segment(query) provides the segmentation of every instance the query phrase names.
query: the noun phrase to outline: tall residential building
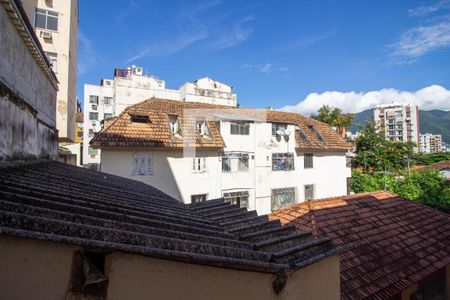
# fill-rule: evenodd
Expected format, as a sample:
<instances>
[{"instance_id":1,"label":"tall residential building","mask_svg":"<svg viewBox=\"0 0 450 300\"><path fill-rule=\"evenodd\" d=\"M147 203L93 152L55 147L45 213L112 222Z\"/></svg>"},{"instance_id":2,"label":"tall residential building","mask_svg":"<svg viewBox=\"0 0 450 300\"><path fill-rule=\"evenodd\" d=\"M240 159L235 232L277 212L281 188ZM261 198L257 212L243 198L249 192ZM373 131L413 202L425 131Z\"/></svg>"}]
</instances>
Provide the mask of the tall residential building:
<instances>
[{"instance_id":1,"label":"tall residential building","mask_svg":"<svg viewBox=\"0 0 450 300\"><path fill-rule=\"evenodd\" d=\"M419 143L419 113L418 106L392 103L393 104L378 105L373 112L373 120L380 125L380 131L385 135L386 139L393 141L414 142L418 147Z\"/></svg>"},{"instance_id":2,"label":"tall residential building","mask_svg":"<svg viewBox=\"0 0 450 300\"><path fill-rule=\"evenodd\" d=\"M178 90L174 89L167 89L164 81L150 75L145 74L142 67L138 67L134 66L124 69L115 69L113 79L102 79L99 85L84 84L84 135L83 164L96 168L100 162L100 150L89 147L89 142L96 132L100 131L103 121L117 116L127 107L142 101L153 97L181 101L189 101L222 105L229 106L237 106L237 96L232 92L234 88L207 77L201 78L193 82L188 82L182 85Z\"/></svg>"},{"instance_id":3,"label":"tall residential building","mask_svg":"<svg viewBox=\"0 0 450 300\"><path fill-rule=\"evenodd\" d=\"M76 115L77 106L76 97L77 48L78 38L78 25L79 19L78 4L78 0L22 0L24 8L28 16L45 53L50 62L59 82L58 87L56 109L56 117L59 140L61 142L71 142L75 141Z\"/></svg>"},{"instance_id":4,"label":"tall residential building","mask_svg":"<svg viewBox=\"0 0 450 300\"><path fill-rule=\"evenodd\" d=\"M343 139L329 126L318 121L296 114L263 109L252 109L221 106L203 103L168 100L154 98L129 107L93 138L91 146L102 150L100 171L145 182L186 203L201 202L222 197L227 201L263 214L306 200L347 194L347 179L352 176L346 160L346 153L352 146Z\"/></svg>"},{"instance_id":5,"label":"tall residential building","mask_svg":"<svg viewBox=\"0 0 450 300\"><path fill-rule=\"evenodd\" d=\"M56 158L57 153L56 106L57 80L27 17L24 12L21 3L17 0L0 1L0 161L5 159Z\"/></svg>"},{"instance_id":6,"label":"tall residential building","mask_svg":"<svg viewBox=\"0 0 450 300\"><path fill-rule=\"evenodd\" d=\"M420 152L425 153L433 153L442 152L443 150L442 136L440 135L436 135L429 133L425 133L427 134L420 134Z\"/></svg>"}]
</instances>

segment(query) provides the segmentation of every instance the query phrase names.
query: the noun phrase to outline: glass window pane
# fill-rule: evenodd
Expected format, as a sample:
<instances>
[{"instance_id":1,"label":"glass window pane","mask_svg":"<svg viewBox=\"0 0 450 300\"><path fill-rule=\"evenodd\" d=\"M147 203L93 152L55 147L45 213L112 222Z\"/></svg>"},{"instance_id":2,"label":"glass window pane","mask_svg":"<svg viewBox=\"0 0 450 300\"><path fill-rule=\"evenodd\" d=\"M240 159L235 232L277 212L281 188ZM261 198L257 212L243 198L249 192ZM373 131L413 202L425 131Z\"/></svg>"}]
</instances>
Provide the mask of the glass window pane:
<instances>
[{"instance_id":1,"label":"glass window pane","mask_svg":"<svg viewBox=\"0 0 450 300\"><path fill-rule=\"evenodd\" d=\"M58 18L52 17L49 16L47 19L47 29L57 31L58 29Z\"/></svg>"},{"instance_id":2,"label":"glass window pane","mask_svg":"<svg viewBox=\"0 0 450 300\"><path fill-rule=\"evenodd\" d=\"M42 28L46 29L46 17L40 13L36 12L35 17L35 27Z\"/></svg>"}]
</instances>

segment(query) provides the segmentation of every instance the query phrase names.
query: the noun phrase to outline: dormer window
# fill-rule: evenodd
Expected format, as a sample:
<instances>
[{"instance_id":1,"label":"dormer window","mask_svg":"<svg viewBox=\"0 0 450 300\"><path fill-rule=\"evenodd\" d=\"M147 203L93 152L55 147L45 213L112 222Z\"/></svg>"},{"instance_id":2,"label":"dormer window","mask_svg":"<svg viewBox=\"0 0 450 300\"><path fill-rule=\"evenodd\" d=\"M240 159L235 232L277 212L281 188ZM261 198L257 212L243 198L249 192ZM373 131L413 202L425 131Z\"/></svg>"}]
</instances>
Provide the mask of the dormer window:
<instances>
[{"instance_id":1,"label":"dormer window","mask_svg":"<svg viewBox=\"0 0 450 300\"><path fill-rule=\"evenodd\" d=\"M134 123L141 123L145 124L150 122L148 121L150 121L148 116L144 115L131 115L131 121Z\"/></svg>"},{"instance_id":2,"label":"dormer window","mask_svg":"<svg viewBox=\"0 0 450 300\"><path fill-rule=\"evenodd\" d=\"M325 140L320 134L314 126L310 125L308 125L309 130L311 131L320 143L325 144L326 142Z\"/></svg>"},{"instance_id":3,"label":"dormer window","mask_svg":"<svg viewBox=\"0 0 450 300\"><path fill-rule=\"evenodd\" d=\"M303 130L302 128L298 128L299 134L303 142L308 143L310 143L310 141L306 134Z\"/></svg>"},{"instance_id":4,"label":"dormer window","mask_svg":"<svg viewBox=\"0 0 450 300\"><path fill-rule=\"evenodd\" d=\"M170 132L171 134L181 136L181 130L179 122L178 116L174 115L169 115L169 122Z\"/></svg>"},{"instance_id":5,"label":"dormer window","mask_svg":"<svg viewBox=\"0 0 450 300\"><path fill-rule=\"evenodd\" d=\"M204 120L200 121L197 121L196 124L196 129L199 134L203 137L209 137L211 136L207 125L207 122Z\"/></svg>"}]
</instances>

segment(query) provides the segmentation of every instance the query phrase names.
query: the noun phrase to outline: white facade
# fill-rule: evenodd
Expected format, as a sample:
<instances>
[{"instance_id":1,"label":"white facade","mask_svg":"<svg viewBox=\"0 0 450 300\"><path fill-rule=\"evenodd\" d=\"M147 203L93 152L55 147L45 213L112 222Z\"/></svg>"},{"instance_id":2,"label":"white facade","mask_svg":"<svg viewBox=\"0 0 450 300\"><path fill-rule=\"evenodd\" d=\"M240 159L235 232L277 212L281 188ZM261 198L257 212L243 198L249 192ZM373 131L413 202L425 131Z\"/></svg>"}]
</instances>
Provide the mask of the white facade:
<instances>
[{"instance_id":1,"label":"white facade","mask_svg":"<svg viewBox=\"0 0 450 300\"><path fill-rule=\"evenodd\" d=\"M272 136L272 123L262 122L250 122L248 134L231 134L230 121L220 121L220 131L226 147L222 149L211 150L153 149L104 149L101 158L101 171L141 181L151 185L186 203L190 203L194 198L215 199L223 196L240 197L241 205L264 215L279 208L272 201L284 202L285 206L305 200L305 185L312 198L322 198L347 194L347 178L351 176L350 168L346 167L346 151L329 152L309 151L308 162L310 169L305 163L305 153L296 149L295 126L286 124L288 136ZM291 154L293 166L292 170L273 170L273 154L286 158L286 153ZM145 157L145 170L137 173L135 163ZM237 156L248 157L248 164L243 163ZM224 168L224 160L228 155L232 156Z\"/></svg>"},{"instance_id":2,"label":"white facade","mask_svg":"<svg viewBox=\"0 0 450 300\"><path fill-rule=\"evenodd\" d=\"M425 153L433 153L442 152L443 150L442 136L440 135L435 135L428 133L424 134L420 134L420 152Z\"/></svg>"},{"instance_id":3,"label":"white facade","mask_svg":"<svg viewBox=\"0 0 450 300\"><path fill-rule=\"evenodd\" d=\"M380 105L373 111L373 120L380 126L380 130L384 131L385 138L394 141L413 142L419 147L419 113L418 106L392 103L393 104Z\"/></svg>"},{"instance_id":4,"label":"white facade","mask_svg":"<svg viewBox=\"0 0 450 300\"><path fill-rule=\"evenodd\" d=\"M113 79L102 79L100 85L84 84L84 122L85 126L83 140L85 146L83 150L83 165L100 164L101 151L89 147L89 143L95 132L101 130L101 123L104 119L117 116L127 107L153 97L171 100L198 102L232 106L237 106L236 94L232 93L232 87L208 78L202 78L192 83L185 83L179 90L167 89L164 81L149 75L144 75L141 67L132 66L131 68L115 70ZM97 102L91 99L97 97Z\"/></svg>"}]
</instances>

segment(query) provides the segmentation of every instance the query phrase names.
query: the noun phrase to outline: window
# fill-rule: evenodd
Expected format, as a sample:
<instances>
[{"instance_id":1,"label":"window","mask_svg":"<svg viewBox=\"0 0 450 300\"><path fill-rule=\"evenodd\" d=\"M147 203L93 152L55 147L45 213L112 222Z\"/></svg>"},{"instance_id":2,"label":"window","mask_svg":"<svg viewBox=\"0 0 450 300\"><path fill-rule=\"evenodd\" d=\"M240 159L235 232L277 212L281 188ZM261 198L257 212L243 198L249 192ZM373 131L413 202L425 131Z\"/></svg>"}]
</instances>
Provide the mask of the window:
<instances>
[{"instance_id":1,"label":"window","mask_svg":"<svg viewBox=\"0 0 450 300\"><path fill-rule=\"evenodd\" d=\"M312 185L305 185L304 188L304 194L305 200L311 200L315 198L315 190L314 185L310 184Z\"/></svg>"},{"instance_id":2,"label":"window","mask_svg":"<svg viewBox=\"0 0 450 300\"><path fill-rule=\"evenodd\" d=\"M92 104L91 106L92 110L97 110L98 106L97 104Z\"/></svg>"},{"instance_id":3,"label":"window","mask_svg":"<svg viewBox=\"0 0 450 300\"><path fill-rule=\"evenodd\" d=\"M196 195L191 195L191 203L195 203L204 202L207 200L207 194L198 194Z\"/></svg>"},{"instance_id":4,"label":"window","mask_svg":"<svg viewBox=\"0 0 450 300\"><path fill-rule=\"evenodd\" d=\"M34 26L40 28L56 31L58 30L58 14L59 13L50 11L37 8L35 10L35 22Z\"/></svg>"},{"instance_id":5,"label":"window","mask_svg":"<svg viewBox=\"0 0 450 300\"><path fill-rule=\"evenodd\" d=\"M113 117L113 114L109 113L104 113L104 120L105 120L109 119Z\"/></svg>"},{"instance_id":6,"label":"window","mask_svg":"<svg viewBox=\"0 0 450 300\"><path fill-rule=\"evenodd\" d=\"M287 124L283 123L272 123L272 136L275 136L280 135L276 132L284 132L287 128Z\"/></svg>"},{"instance_id":7,"label":"window","mask_svg":"<svg viewBox=\"0 0 450 300\"><path fill-rule=\"evenodd\" d=\"M144 115L131 115L131 121L134 123L145 123L143 124L149 123L149 117Z\"/></svg>"},{"instance_id":8,"label":"window","mask_svg":"<svg viewBox=\"0 0 450 300\"><path fill-rule=\"evenodd\" d=\"M99 97L95 95L90 95L90 98L89 103L94 104L98 104L98 99Z\"/></svg>"},{"instance_id":9,"label":"window","mask_svg":"<svg viewBox=\"0 0 450 300\"><path fill-rule=\"evenodd\" d=\"M98 113L96 112L90 112L89 115L89 119L92 120L98 120Z\"/></svg>"},{"instance_id":10,"label":"window","mask_svg":"<svg viewBox=\"0 0 450 300\"><path fill-rule=\"evenodd\" d=\"M311 153L305 153L304 156L304 167L305 169L312 168L313 168L313 154Z\"/></svg>"},{"instance_id":11,"label":"window","mask_svg":"<svg viewBox=\"0 0 450 300\"><path fill-rule=\"evenodd\" d=\"M277 171L287 171L294 170L294 154L292 153L273 153L272 156L272 170Z\"/></svg>"},{"instance_id":12,"label":"window","mask_svg":"<svg viewBox=\"0 0 450 300\"><path fill-rule=\"evenodd\" d=\"M178 118L178 116L174 115L169 115L169 126L171 134L172 134L176 135L181 136L181 130Z\"/></svg>"},{"instance_id":13,"label":"window","mask_svg":"<svg viewBox=\"0 0 450 300\"><path fill-rule=\"evenodd\" d=\"M247 153L235 152L225 152L222 156L222 171L225 172L248 172L249 168L249 154Z\"/></svg>"},{"instance_id":14,"label":"window","mask_svg":"<svg viewBox=\"0 0 450 300\"><path fill-rule=\"evenodd\" d=\"M135 153L133 156L133 175L152 175L153 173L153 162L152 155L149 153Z\"/></svg>"},{"instance_id":15,"label":"window","mask_svg":"<svg viewBox=\"0 0 450 300\"><path fill-rule=\"evenodd\" d=\"M302 140L302 141L310 144L311 143L309 138L308 138L306 134L303 130L302 128L298 128L299 133L300 137Z\"/></svg>"},{"instance_id":16,"label":"window","mask_svg":"<svg viewBox=\"0 0 450 300\"><path fill-rule=\"evenodd\" d=\"M113 101L113 98L111 97L104 97L103 100L104 105L111 105Z\"/></svg>"},{"instance_id":17,"label":"window","mask_svg":"<svg viewBox=\"0 0 450 300\"><path fill-rule=\"evenodd\" d=\"M325 140L320 134L314 126L309 125L308 127L309 129L314 135L320 143L325 144L326 142Z\"/></svg>"},{"instance_id":18,"label":"window","mask_svg":"<svg viewBox=\"0 0 450 300\"><path fill-rule=\"evenodd\" d=\"M94 135L94 130L93 129L89 129L89 137L93 137Z\"/></svg>"},{"instance_id":19,"label":"window","mask_svg":"<svg viewBox=\"0 0 450 300\"><path fill-rule=\"evenodd\" d=\"M83 131L78 131L77 133L77 137L83 137Z\"/></svg>"},{"instance_id":20,"label":"window","mask_svg":"<svg viewBox=\"0 0 450 300\"><path fill-rule=\"evenodd\" d=\"M196 124L196 129L199 134L203 137L210 137L210 133L207 124L208 123L204 120L200 121L197 121Z\"/></svg>"},{"instance_id":21,"label":"window","mask_svg":"<svg viewBox=\"0 0 450 300\"><path fill-rule=\"evenodd\" d=\"M275 189L272 190L271 201L272 211L275 211L288 206L293 205L296 203L295 196L295 189L296 188L292 187L291 188L287 188Z\"/></svg>"},{"instance_id":22,"label":"window","mask_svg":"<svg viewBox=\"0 0 450 300\"><path fill-rule=\"evenodd\" d=\"M196 157L194 158L193 159L193 172L197 173L201 173L206 171L206 157Z\"/></svg>"},{"instance_id":23,"label":"window","mask_svg":"<svg viewBox=\"0 0 450 300\"><path fill-rule=\"evenodd\" d=\"M230 134L233 135L249 135L250 123L248 122L230 122Z\"/></svg>"},{"instance_id":24,"label":"window","mask_svg":"<svg viewBox=\"0 0 450 300\"><path fill-rule=\"evenodd\" d=\"M229 192L223 193L224 200L227 202L229 202L232 204L237 204L242 208L247 208L248 206L249 191L241 191L239 192Z\"/></svg>"},{"instance_id":25,"label":"window","mask_svg":"<svg viewBox=\"0 0 450 300\"><path fill-rule=\"evenodd\" d=\"M57 53L49 52L45 52L46 55L50 63L52 71L56 74L57 72Z\"/></svg>"}]
</instances>

